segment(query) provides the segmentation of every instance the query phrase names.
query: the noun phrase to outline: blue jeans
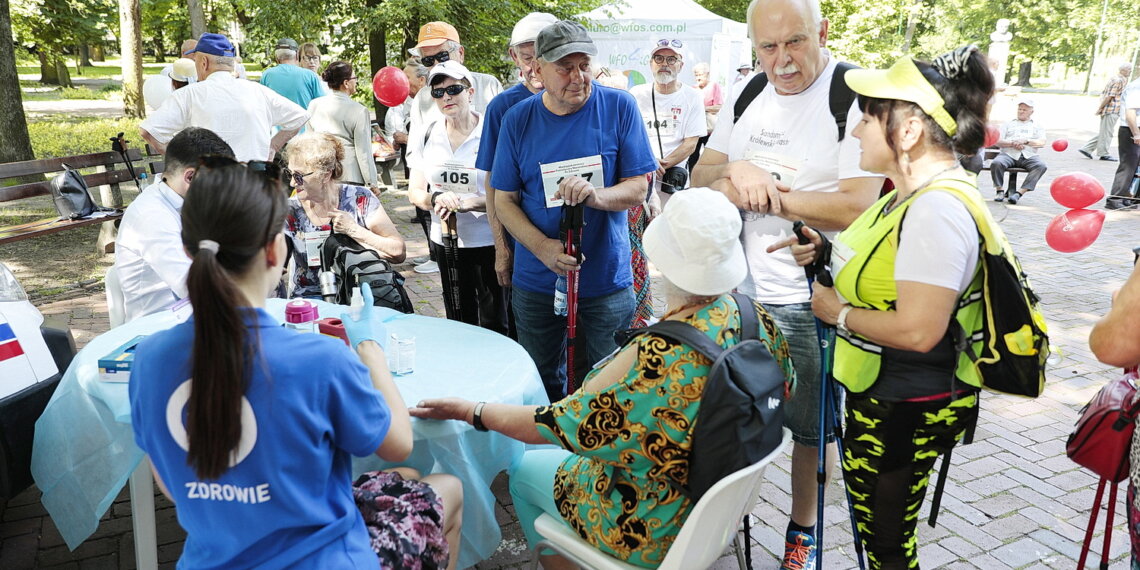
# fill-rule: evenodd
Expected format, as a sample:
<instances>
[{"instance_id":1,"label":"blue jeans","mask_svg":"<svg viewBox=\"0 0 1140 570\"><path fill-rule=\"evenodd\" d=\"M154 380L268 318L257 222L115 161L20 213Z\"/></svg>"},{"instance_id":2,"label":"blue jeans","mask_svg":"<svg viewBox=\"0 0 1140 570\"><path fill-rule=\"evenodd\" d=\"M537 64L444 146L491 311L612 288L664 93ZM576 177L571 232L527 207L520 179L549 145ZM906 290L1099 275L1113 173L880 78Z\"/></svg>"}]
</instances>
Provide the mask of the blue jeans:
<instances>
[{"instance_id":1,"label":"blue jeans","mask_svg":"<svg viewBox=\"0 0 1140 570\"><path fill-rule=\"evenodd\" d=\"M783 305L762 304L772 317L788 342L797 378L796 386L784 407L784 425L792 431L794 441L804 446L819 447L819 414L821 357L819 343L810 302ZM833 441L834 437L829 428L827 432L827 442Z\"/></svg>"},{"instance_id":2,"label":"blue jeans","mask_svg":"<svg viewBox=\"0 0 1140 570\"><path fill-rule=\"evenodd\" d=\"M553 313L553 293L540 294L515 287L512 302L519 342L534 360L551 402L561 400L566 394L566 318ZM577 337L575 357L575 378L578 386L591 366L604 358L617 348L614 338L614 332L628 326L635 308L635 302L632 287L609 294L590 298L580 298L578 302Z\"/></svg>"}]
</instances>

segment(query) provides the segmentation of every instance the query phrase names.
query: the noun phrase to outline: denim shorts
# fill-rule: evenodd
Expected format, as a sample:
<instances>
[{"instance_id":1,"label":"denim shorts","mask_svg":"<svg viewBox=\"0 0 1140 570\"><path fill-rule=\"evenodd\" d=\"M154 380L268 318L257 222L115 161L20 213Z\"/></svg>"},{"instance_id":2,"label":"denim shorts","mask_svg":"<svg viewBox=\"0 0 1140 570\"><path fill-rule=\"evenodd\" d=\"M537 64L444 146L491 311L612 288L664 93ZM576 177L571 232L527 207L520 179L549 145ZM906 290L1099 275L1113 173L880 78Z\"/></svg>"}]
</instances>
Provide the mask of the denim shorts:
<instances>
[{"instance_id":1,"label":"denim shorts","mask_svg":"<svg viewBox=\"0 0 1140 570\"><path fill-rule=\"evenodd\" d=\"M791 430L795 442L805 446L819 447L819 423L820 373L821 361L819 343L810 302L784 305L763 304L764 309L772 316L788 343L797 377L796 386L784 407L784 425ZM828 442L834 441L834 437L829 424L826 429Z\"/></svg>"}]
</instances>

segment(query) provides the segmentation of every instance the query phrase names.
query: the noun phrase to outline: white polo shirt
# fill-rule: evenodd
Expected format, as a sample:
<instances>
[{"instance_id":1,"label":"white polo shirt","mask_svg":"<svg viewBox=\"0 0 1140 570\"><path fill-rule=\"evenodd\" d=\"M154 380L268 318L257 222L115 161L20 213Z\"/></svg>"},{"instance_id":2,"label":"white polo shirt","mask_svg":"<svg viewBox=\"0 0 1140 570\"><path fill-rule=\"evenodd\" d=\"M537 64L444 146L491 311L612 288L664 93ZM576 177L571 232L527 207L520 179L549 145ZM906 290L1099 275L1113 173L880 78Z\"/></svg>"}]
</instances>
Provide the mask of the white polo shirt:
<instances>
[{"instance_id":1,"label":"white polo shirt","mask_svg":"<svg viewBox=\"0 0 1140 570\"><path fill-rule=\"evenodd\" d=\"M675 92L668 94L662 94L655 91L653 82L634 86L629 92L636 100L650 140L650 145L655 158L659 159L672 153L687 138L707 135L703 97L700 91L693 87L681 84ZM683 167L687 164L683 161L677 165Z\"/></svg>"},{"instance_id":2,"label":"white polo shirt","mask_svg":"<svg viewBox=\"0 0 1140 570\"><path fill-rule=\"evenodd\" d=\"M192 261L183 250L180 213L184 200L161 179L145 189L127 208L121 222L115 248L115 263L125 298L125 313L127 321L159 311L179 299L187 296L186 277Z\"/></svg>"},{"instance_id":3,"label":"white polo shirt","mask_svg":"<svg viewBox=\"0 0 1140 570\"><path fill-rule=\"evenodd\" d=\"M310 117L306 110L268 88L250 81L237 79L228 71L216 71L203 80L178 90L158 109L139 125L164 146L180 131L191 126L209 129L217 134L230 145L238 161L267 160L270 154L270 143L274 126L284 130L300 129Z\"/></svg>"},{"instance_id":4,"label":"white polo shirt","mask_svg":"<svg viewBox=\"0 0 1140 570\"><path fill-rule=\"evenodd\" d=\"M485 195L485 182L486 172L475 168L483 127L483 115L477 112L478 122L472 131L453 153L448 136L444 119L437 121L422 128L413 127L410 133L406 158L410 169L421 171L428 183L428 193L453 191L462 197L469 195ZM494 242L485 212L465 212L457 214L457 229L460 248L467 248L493 246ZM434 243L442 245L441 222L433 210L430 238ZM425 145L425 132L423 128L430 128Z\"/></svg>"}]
</instances>

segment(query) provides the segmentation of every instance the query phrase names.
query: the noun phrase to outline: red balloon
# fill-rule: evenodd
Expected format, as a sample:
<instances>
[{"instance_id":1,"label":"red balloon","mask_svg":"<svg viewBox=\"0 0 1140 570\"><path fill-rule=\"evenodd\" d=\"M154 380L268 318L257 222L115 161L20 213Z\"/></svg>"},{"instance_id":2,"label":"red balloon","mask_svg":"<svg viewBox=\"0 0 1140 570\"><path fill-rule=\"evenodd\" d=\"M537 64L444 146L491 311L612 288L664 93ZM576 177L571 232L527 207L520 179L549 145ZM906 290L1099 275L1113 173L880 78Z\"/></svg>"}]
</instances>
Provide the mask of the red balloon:
<instances>
[{"instance_id":1,"label":"red balloon","mask_svg":"<svg viewBox=\"0 0 1140 570\"><path fill-rule=\"evenodd\" d=\"M1105 196L1105 189L1099 181L1089 174L1082 172L1071 172L1057 177L1050 185L1050 194L1056 202L1068 208L1085 208L1097 202Z\"/></svg>"},{"instance_id":2,"label":"red balloon","mask_svg":"<svg viewBox=\"0 0 1140 570\"><path fill-rule=\"evenodd\" d=\"M1000 137L1000 131L995 125L986 125L985 130L984 147L989 147L994 146Z\"/></svg>"},{"instance_id":3,"label":"red balloon","mask_svg":"<svg viewBox=\"0 0 1140 570\"><path fill-rule=\"evenodd\" d=\"M404 103L410 94L410 87L408 79L402 69L392 66L387 66L377 71L373 79L373 89L375 97L379 102L388 107L396 107Z\"/></svg>"},{"instance_id":4,"label":"red balloon","mask_svg":"<svg viewBox=\"0 0 1140 570\"><path fill-rule=\"evenodd\" d=\"M1067 149L1068 145L1068 141L1064 139L1056 139L1052 144L1052 148L1057 152L1061 152Z\"/></svg>"},{"instance_id":5,"label":"red balloon","mask_svg":"<svg viewBox=\"0 0 1140 570\"><path fill-rule=\"evenodd\" d=\"M1073 253L1084 249L1095 241L1101 232L1106 213L1100 210L1073 209L1054 218L1047 227L1045 235L1047 244L1055 250L1064 253Z\"/></svg>"}]
</instances>

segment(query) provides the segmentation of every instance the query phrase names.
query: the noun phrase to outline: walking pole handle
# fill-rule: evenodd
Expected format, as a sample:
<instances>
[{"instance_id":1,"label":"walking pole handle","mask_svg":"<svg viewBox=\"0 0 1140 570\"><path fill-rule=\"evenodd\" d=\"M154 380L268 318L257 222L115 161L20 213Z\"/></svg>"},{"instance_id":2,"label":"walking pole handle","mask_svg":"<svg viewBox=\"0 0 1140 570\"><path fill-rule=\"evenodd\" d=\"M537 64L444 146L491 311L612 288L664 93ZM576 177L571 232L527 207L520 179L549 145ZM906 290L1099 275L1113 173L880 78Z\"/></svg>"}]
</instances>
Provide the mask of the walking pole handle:
<instances>
[{"instance_id":1,"label":"walking pole handle","mask_svg":"<svg viewBox=\"0 0 1140 570\"><path fill-rule=\"evenodd\" d=\"M833 288L834 284L831 275L826 266L826 262L821 258L810 264L804 266L805 274L809 282L816 280L822 285ZM804 233L805 223L801 220L793 223L793 231L798 239L798 243L802 245L810 244L810 240Z\"/></svg>"}]
</instances>

